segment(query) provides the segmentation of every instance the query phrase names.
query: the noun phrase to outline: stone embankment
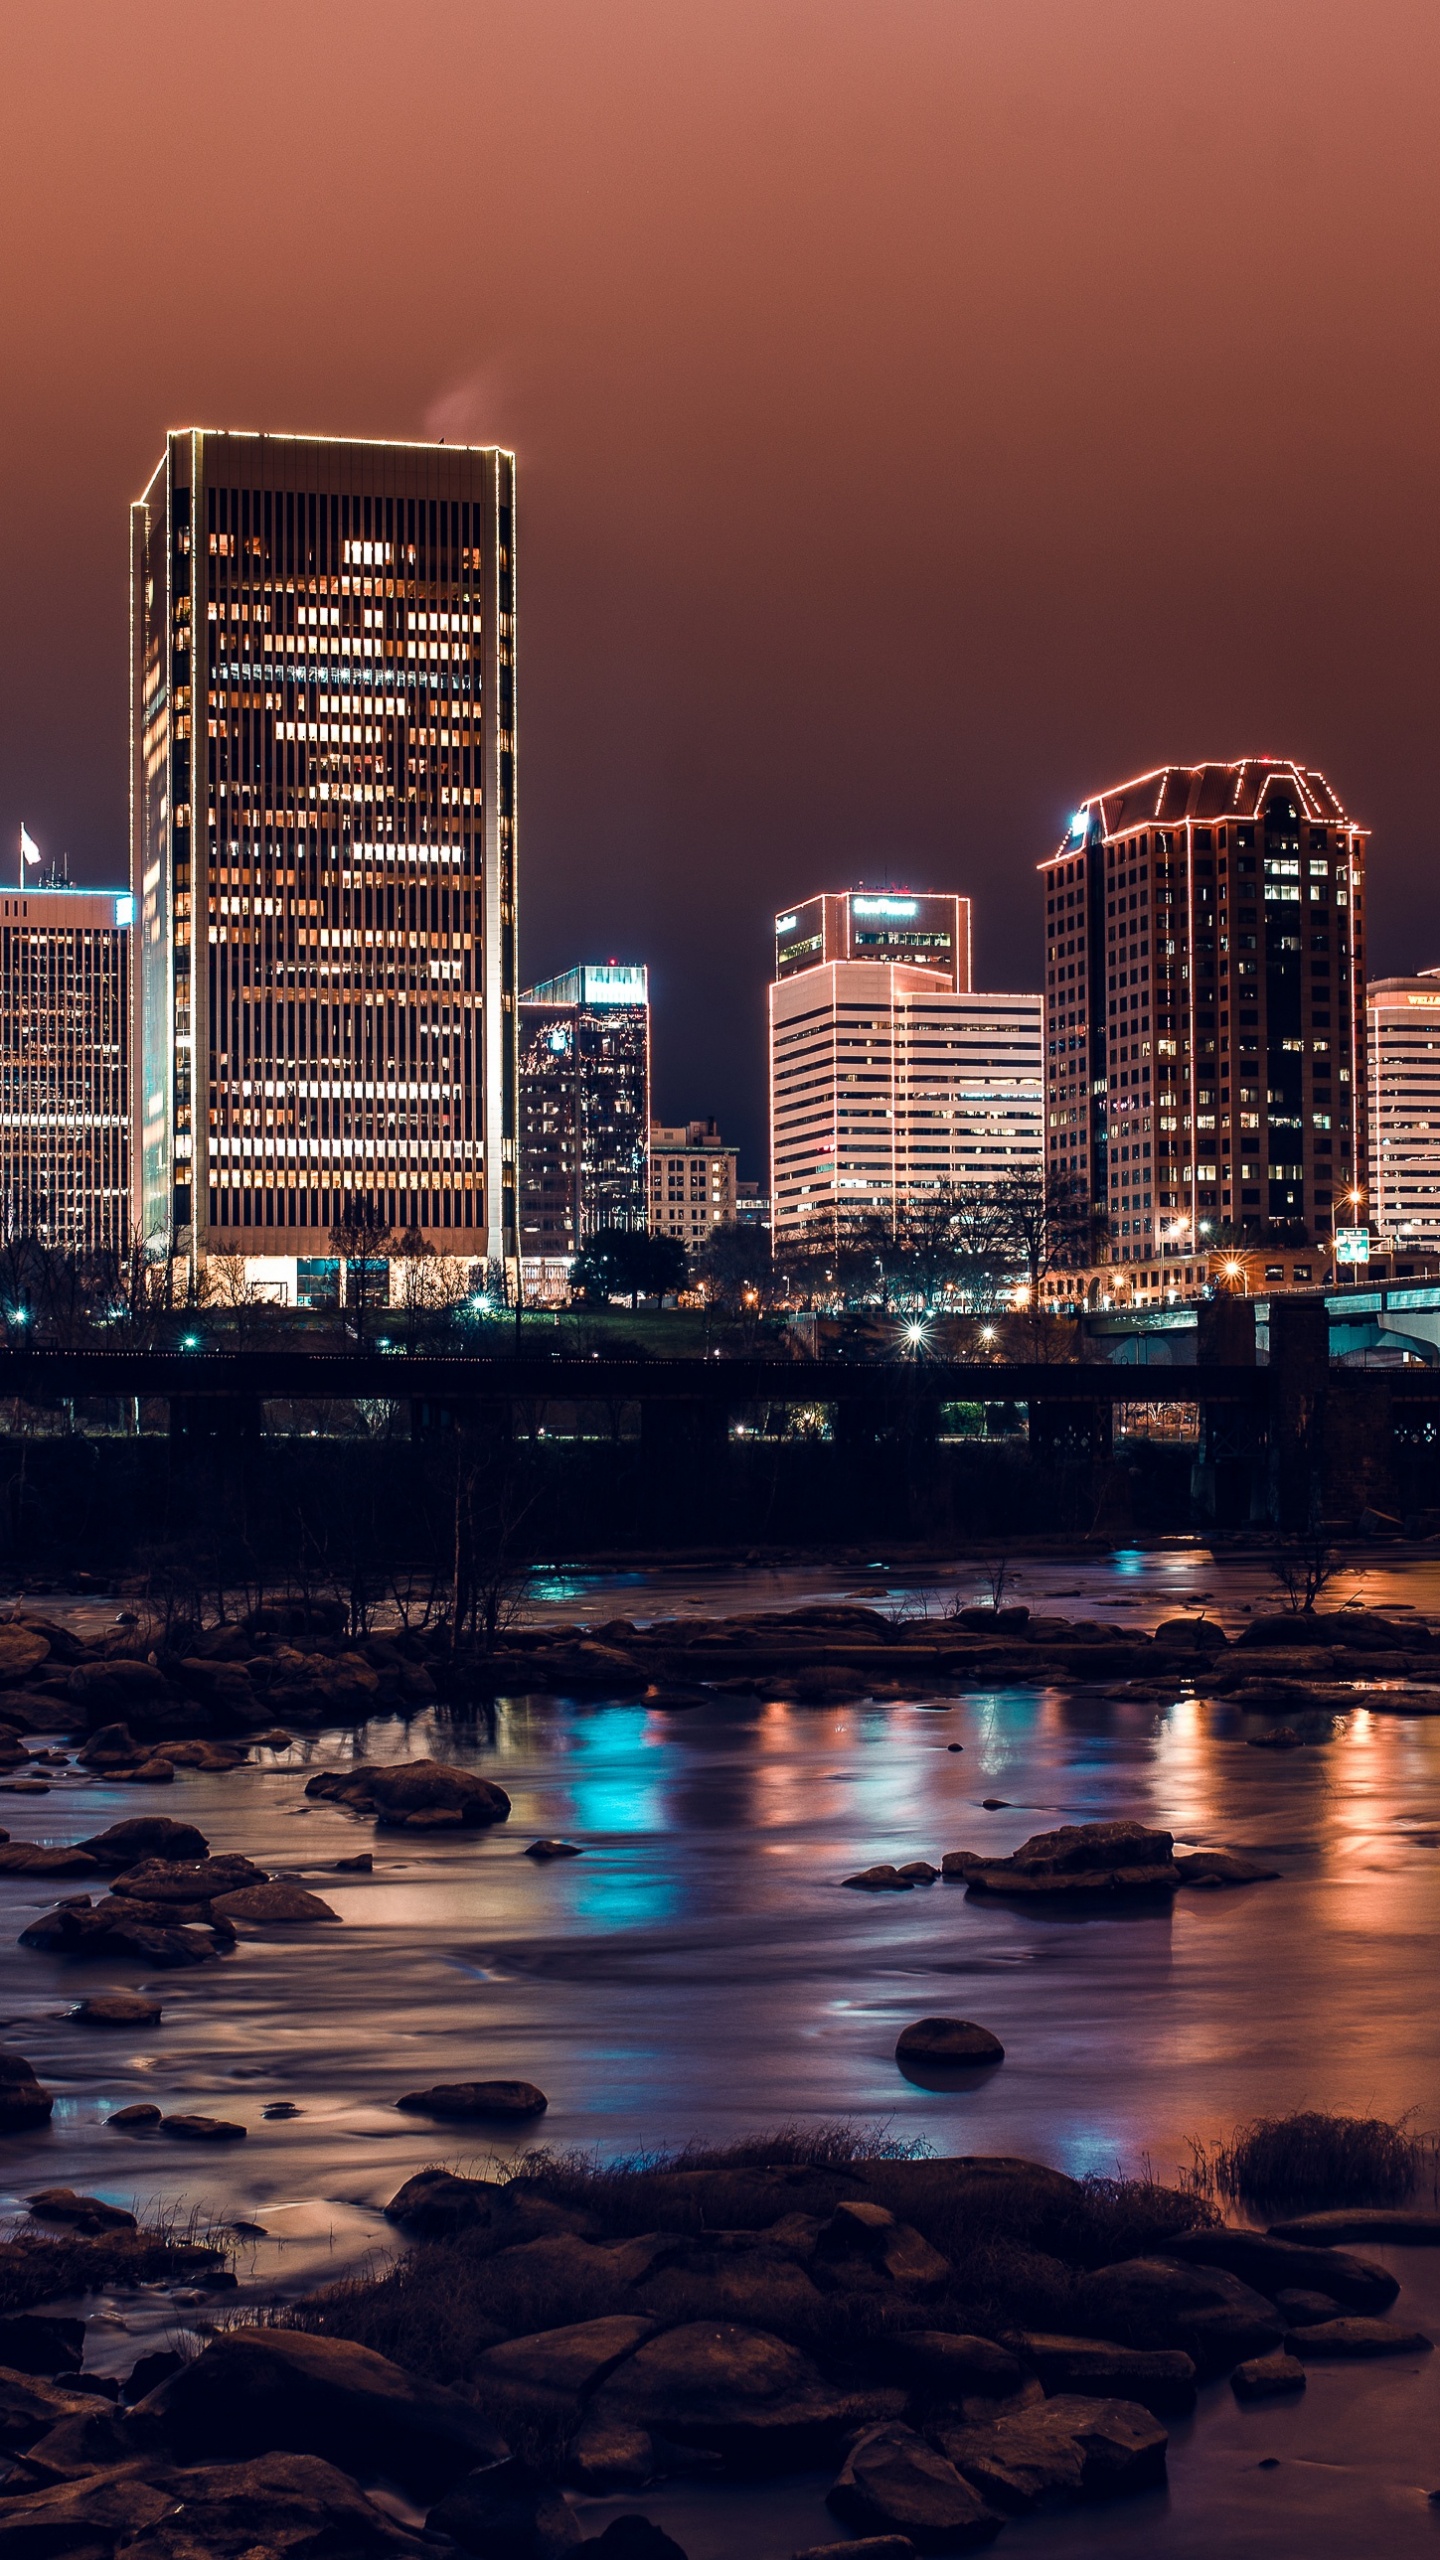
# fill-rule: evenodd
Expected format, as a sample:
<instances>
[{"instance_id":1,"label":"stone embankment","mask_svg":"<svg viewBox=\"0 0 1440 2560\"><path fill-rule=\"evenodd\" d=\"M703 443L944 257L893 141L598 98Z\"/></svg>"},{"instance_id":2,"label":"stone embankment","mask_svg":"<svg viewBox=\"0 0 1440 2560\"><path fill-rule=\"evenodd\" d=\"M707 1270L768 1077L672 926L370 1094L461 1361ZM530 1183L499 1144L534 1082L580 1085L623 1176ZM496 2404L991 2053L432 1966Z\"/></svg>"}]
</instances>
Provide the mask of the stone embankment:
<instances>
[{"instance_id":1,"label":"stone embankment","mask_svg":"<svg viewBox=\"0 0 1440 2560\"><path fill-rule=\"evenodd\" d=\"M148 2355L123 2382L85 2374L85 2326L42 2305L136 2280L215 2291L233 2282L220 2253L138 2230L127 2213L60 2189L33 2198L31 2231L0 2247L1 2560L236 2560L239 2554L512 2554L536 2560L592 2549L612 2560L685 2560L678 2546L638 2514L587 2542L566 2491L636 2497L667 2476L749 2481L827 2465L830 2507L847 2539L803 2555L963 2551L992 2543L1009 2522L1059 2501L1125 2498L1164 2483L1169 2420L1189 2414L1202 2386L1227 2376L1246 2401L1304 2391L1310 2364L1387 2358L1408 2369L1431 2342L1390 2312L1399 2287L1389 2271L1334 2242L1222 2227L1198 2198L1149 2186L1084 2185L1027 2161L985 2158L828 2162L758 2144L751 2152L602 2172L537 2156L506 2184L432 2168L407 2180L387 2210L412 2251L395 2271L315 2297L282 2327L230 2325L194 2357Z\"/></svg>"}]
</instances>

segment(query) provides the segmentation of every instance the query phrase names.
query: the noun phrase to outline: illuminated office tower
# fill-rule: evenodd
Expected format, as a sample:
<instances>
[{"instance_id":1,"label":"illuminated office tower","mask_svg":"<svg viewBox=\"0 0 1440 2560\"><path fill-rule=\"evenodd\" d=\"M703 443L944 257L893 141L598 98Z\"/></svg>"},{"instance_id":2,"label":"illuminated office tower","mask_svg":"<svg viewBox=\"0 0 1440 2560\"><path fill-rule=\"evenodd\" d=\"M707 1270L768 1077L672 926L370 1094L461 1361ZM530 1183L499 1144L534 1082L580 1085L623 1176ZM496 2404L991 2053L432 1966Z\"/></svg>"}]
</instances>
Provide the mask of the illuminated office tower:
<instances>
[{"instance_id":1,"label":"illuminated office tower","mask_svg":"<svg viewBox=\"0 0 1440 2560\"><path fill-rule=\"evenodd\" d=\"M512 1264L517 1251L515 1041L515 649L513 457L496 450L191 430L175 433L132 516L132 878L139 938L133 1117L136 1226L152 1253L278 1257L323 1254L330 1226L358 1198L390 1229L416 1231L446 1254Z\"/></svg>"},{"instance_id":2,"label":"illuminated office tower","mask_svg":"<svg viewBox=\"0 0 1440 2560\"><path fill-rule=\"evenodd\" d=\"M6 1242L22 1238L83 1252L124 1250L129 1225L129 1105L127 1069L131 900L129 894L59 886L0 892L0 1227Z\"/></svg>"},{"instance_id":3,"label":"illuminated office tower","mask_svg":"<svg viewBox=\"0 0 1440 2560\"><path fill-rule=\"evenodd\" d=\"M1370 1131L1369 1218L1386 1245L1440 1247L1440 971L1430 970L1413 977L1371 980L1367 992Z\"/></svg>"},{"instance_id":4,"label":"illuminated office tower","mask_svg":"<svg viewBox=\"0 0 1440 2560\"><path fill-rule=\"evenodd\" d=\"M1063 1195L1087 1197L1104 1253L1128 1264L1191 1256L1219 1237L1306 1240L1352 1221L1365 1176L1367 1136L1363 945L1366 830L1350 819L1322 774L1279 758L1156 769L1087 800L1043 870L1046 903L1047 1164Z\"/></svg>"},{"instance_id":5,"label":"illuminated office tower","mask_svg":"<svg viewBox=\"0 0 1440 2560\"><path fill-rule=\"evenodd\" d=\"M777 916L775 923L775 979L779 981L821 964L833 962L885 963L925 969L953 991L966 992L971 986L971 901L951 894L860 890L820 894Z\"/></svg>"},{"instance_id":6,"label":"illuminated office tower","mask_svg":"<svg viewBox=\"0 0 1440 2560\"><path fill-rule=\"evenodd\" d=\"M930 1194L998 1182L1043 1167L1043 1000L1037 995L970 992L969 902L947 897L886 898L907 908L905 917L870 918L865 893L853 892L788 910L776 920L776 977L770 988L770 1111L772 1228L777 1243L863 1216L891 1221ZM928 956L901 963L889 957L887 942L860 946L870 957L827 956L841 953L852 921L947 938L905 946Z\"/></svg>"},{"instance_id":7,"label":"illuminated office tower","mask_svg":"<svg viewBox=\"0 0 1440 2560\"><path fill-rule=\"evenodd\" d=\"M559 1288L575 1254L600 1229L645 1230L648 1224L650 1072L648 973L644 966L585 964L525 992L520 1003L521 1247L529 1287Z\"/></svg>"}]
</instances>

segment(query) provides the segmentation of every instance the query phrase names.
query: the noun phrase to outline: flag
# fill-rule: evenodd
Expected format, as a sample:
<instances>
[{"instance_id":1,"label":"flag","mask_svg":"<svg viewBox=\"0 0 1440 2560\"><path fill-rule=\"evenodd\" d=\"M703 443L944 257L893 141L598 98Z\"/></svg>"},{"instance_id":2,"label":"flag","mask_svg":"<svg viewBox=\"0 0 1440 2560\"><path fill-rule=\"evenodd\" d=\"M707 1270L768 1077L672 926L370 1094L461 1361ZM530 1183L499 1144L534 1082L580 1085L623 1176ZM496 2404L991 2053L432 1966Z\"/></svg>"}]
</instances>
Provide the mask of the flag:
<instances>
[{"instance_id":1,"label":"flag","mask_svg":"<svg viewBox=\"0 0 1440 2560\"><path fill-rule=\"evenodd\" d=\"M22 820L20 835L20 846L23 862L33 866L38 866L42 859L39 847L30 835L26 826Z\"/></svg>"}]
</instances>

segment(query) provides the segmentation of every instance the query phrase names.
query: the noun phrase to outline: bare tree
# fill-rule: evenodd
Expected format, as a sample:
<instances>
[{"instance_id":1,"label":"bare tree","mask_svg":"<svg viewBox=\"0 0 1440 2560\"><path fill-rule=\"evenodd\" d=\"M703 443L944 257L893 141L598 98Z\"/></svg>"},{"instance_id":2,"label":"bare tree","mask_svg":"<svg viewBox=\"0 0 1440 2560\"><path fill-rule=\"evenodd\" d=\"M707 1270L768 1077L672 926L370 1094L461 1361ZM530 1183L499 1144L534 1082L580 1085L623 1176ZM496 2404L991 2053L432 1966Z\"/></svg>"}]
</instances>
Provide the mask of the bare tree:
<instances>
[{"instance_id":1,"label":"bare tree","mask_svg":"<svg viewBox=\"0 0 1440 2560\"><path fill-rule=\"evenodd\" d=\"M358 1350L366 1348L371 1310L388 1302L388 1254L392 1233L377 1202L366 1195L348 1194L341 1212L330 1229L330 1241L343 1265L342 1321Z\"/></svg>"}]
</instances>

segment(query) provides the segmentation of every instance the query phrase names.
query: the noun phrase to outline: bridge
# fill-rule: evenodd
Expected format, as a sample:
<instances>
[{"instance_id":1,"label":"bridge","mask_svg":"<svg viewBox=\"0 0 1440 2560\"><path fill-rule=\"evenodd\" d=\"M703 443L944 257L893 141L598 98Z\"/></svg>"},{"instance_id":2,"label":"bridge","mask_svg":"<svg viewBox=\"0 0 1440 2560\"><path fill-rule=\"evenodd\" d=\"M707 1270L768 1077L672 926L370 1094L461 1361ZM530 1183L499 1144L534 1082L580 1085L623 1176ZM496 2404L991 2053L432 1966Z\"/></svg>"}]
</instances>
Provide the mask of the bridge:
<instances>
[{"instance_id":1,"label":"bridge","mask_svg":"<svg viewBox=\"0 0 1440 2560\"><path fill-rule=\"evenodd\" d=\"M1257 1338L1255 1302L1222 1297L1199 1307L1194 1325L1162 1335L1163 1357L1138 1356L1124 1336L1087 1339L1081 1360L1031 1362L740 1358L640 1358L412 1353L390 1349L51 1347L0 1351L0 1434L25 1430L24 1412L128 1403L136 1426L188 1443L257 1442L277 1405L311 1407L314 1438L344 1432L333 1418L345 1407L402 1411L411 1441L468 1442L481 1454L546 1438L546 1417L565 1410L609 1414L609 1437L637 1439L653 1483L715 1473L742 1417L823 1416L824 1436L857 1455L869 1446L905 1453L907 1470L954 1433L955 1407L999 1409L1045 1467L1104 1470L1112 1464L1120 1408L1187 1407L1196 1440L1191 1494L1199 1520L1232 1527L1257 1519L1298 1530L1316 1516L1352 1520L1367 1508L1390 1514L1440 1501L1440 1366L1352 1367L1332 1357L1332 1316L1320 1298L1270 1301L1267 1346Z\"/></svg>"}]
</instances>

